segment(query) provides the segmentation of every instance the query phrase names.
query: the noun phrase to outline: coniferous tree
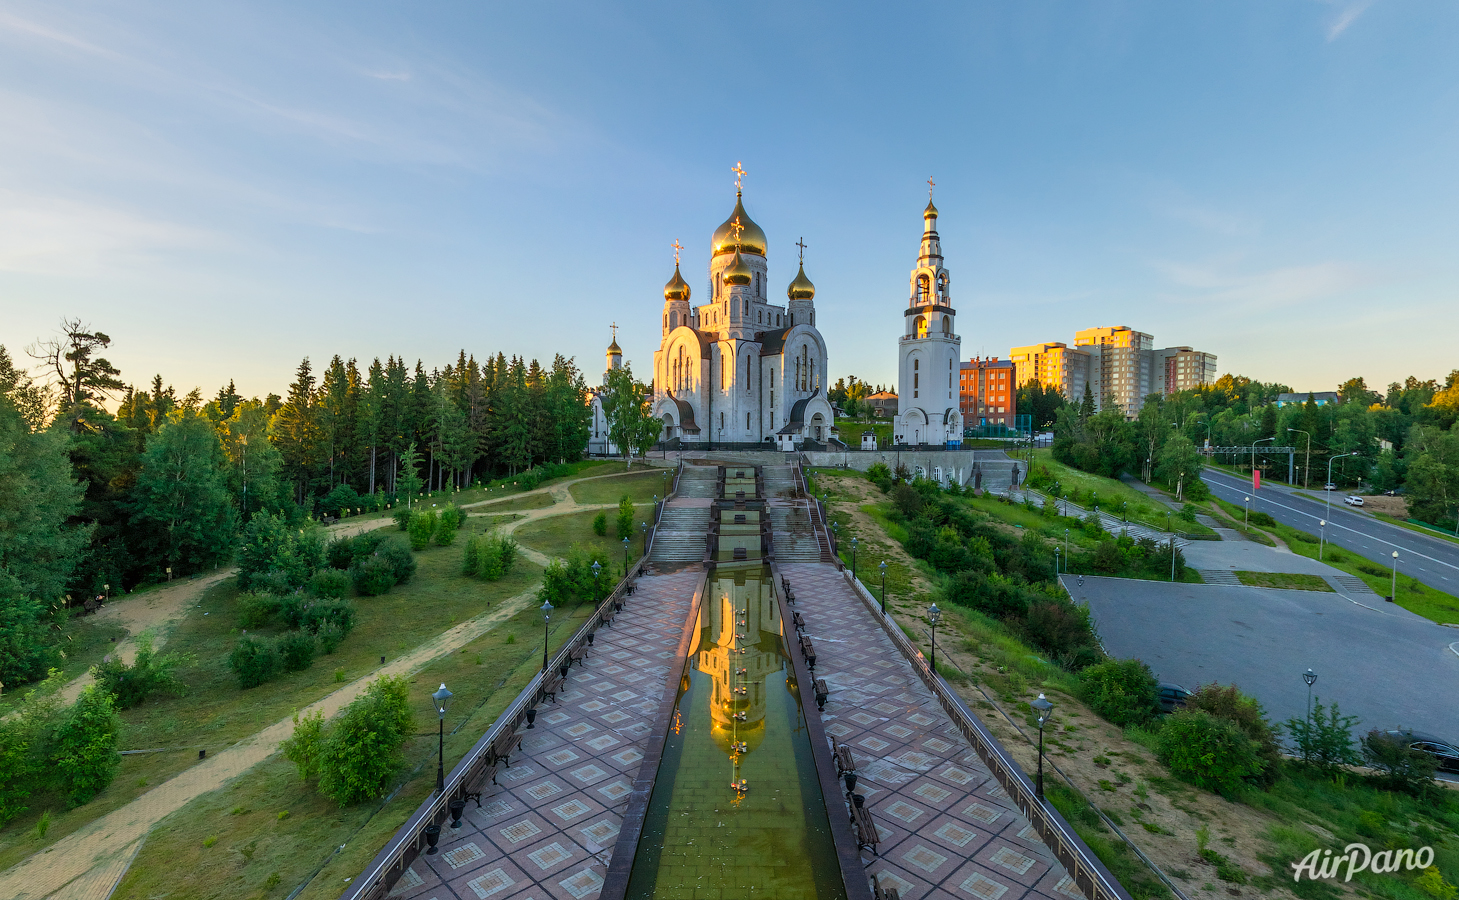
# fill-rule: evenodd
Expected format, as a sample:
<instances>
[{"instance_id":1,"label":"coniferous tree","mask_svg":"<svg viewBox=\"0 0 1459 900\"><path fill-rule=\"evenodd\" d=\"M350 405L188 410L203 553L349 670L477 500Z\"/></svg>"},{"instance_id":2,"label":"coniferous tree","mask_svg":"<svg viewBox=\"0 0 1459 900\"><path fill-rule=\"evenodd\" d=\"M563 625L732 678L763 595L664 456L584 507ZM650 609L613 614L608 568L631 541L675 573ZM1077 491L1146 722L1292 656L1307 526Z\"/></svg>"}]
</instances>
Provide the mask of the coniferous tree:
<instances>
[{"instance_id":1,"label":"coniferous tree","mask_svg":"<svg viewBox=\"0 0 1459 900\"><path fill-rule=\"evenodd\" d=\"M148 444L130 501L139 552L156 575L169 566L175 575L199 571L225 559L233 546L238 520L224 473L226 458L216 432L204 416L184 410L172 417Z\"/></svg>"},{"instance_id":2,"label":"coniferous tree","mask_svg":"<svg viewBox=\"0 0 1459 900\"><path fill-rule=\"evenodd\" d=\"M305 358L298 367L295 380L289 388L289 396L274 418L272 425L273 440L282 457L285 477L294 485L294 501L303 505L315 470L320 446L316 404L315 381L309 359Z\"/></svg>"}]
</instances>

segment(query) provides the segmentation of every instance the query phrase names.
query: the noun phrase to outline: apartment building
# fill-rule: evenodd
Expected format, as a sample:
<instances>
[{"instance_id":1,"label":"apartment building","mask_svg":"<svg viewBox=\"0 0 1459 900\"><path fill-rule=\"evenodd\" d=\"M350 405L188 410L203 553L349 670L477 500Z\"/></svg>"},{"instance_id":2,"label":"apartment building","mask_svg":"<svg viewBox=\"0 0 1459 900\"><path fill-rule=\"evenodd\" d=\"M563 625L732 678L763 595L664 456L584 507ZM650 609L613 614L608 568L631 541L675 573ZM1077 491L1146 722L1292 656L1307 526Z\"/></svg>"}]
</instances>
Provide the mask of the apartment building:
<instances>
[{"instance_id":1,"label":"apartment building","mask_svg":"<svg viewBox=\"0 0 1459 900\"><path fill-rule=\"evenodd\" d=\"M1076 348L1085 350L1090 356L1090 380L1098 409L1120 408L1128 419L1136 416L1145 399L1151 392L1151 372L1153 336L1124 326L1088 328L1075 333Z\"/></svg>"},{"instance_id":2,"label":"apartment building","mask_svg":"<svg viewBox=\"0 0 1459 900\"><path fill-rule=\"evenodd\" d=\"M1151 372L1152 378L1151 393L1171 394L1213 384L1217 376L1217 355L1194 350L1187 346L1153 350Z\"/></svg>"},{"instance_id":3,"label":"apartment building","mask_svg":"<svg viewBox=\"0 0 1459 900\"><path fill-rule=\"evenodd\" d=\"M1015 426L1017 381L1015 366L1011 360L975 357L969 361L960 363L959 384L960 410L966 427L997 425L1011 427Z\"/></svg>"},{"instance_id":4,"label":"apartment building","mask_svg":"<svg viewBox=\"0 0 1459 900\"><path fill-rule=\"evenodd\" d=\"M1085 386L1091 379L1090 355L1085 349L1071 348L1061 342L1049 342L1040 344L1010 348L1009 363L1013 366L1015 387L1038 380L1045 388L1059 391L1066 399L1076 402L1082 399Z\"/></svg>"}]
</instances>

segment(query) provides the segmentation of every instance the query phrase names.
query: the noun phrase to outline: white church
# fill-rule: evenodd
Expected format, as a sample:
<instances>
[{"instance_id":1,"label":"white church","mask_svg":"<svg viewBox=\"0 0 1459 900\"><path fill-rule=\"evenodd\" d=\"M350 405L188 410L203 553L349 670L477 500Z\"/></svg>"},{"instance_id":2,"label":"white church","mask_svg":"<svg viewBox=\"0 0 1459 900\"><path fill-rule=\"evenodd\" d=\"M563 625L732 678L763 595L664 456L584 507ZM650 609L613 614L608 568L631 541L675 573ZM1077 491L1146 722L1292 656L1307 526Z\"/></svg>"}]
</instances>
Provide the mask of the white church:
<instances>
[{"instance_id":1,"label":"white church","mask_svg":"<svg viewBox=\"0 0 1459 900\"><path fill-rule=\"evenodd\" d=\"M910 275L910 298L904 316L904 331L899 341L898 414L894 420L894 443L899 445L960 447L964 430L959 401L960 338L954 328L955 311L950 298L950 275L944 265L936 224L938 213L930 198L924 213L924 227L918 260Z\"/></svg>"},{"instance_id":2,"label":"white church","mask_svg":"<svg viewBox=\"0 0 1459 900\"><path fill-rule=\"evenodd\" d=\"M677 259L674 275L664 288L661 345L654 355L653 412L664 424L663 440L677 439L684 445L708 442L746 444L789 450L807 440L824 443L831 441L834 411L826 396L827 347L815 324L815 288L804 272L803 255L797 276L788 284L786 304L771 302L768 274L767 237L746 213L738 181L736 204L729 218L715 230L712 240L706 303L692 307L690 285L682 278Z\"/></svg>"}]
</instances>

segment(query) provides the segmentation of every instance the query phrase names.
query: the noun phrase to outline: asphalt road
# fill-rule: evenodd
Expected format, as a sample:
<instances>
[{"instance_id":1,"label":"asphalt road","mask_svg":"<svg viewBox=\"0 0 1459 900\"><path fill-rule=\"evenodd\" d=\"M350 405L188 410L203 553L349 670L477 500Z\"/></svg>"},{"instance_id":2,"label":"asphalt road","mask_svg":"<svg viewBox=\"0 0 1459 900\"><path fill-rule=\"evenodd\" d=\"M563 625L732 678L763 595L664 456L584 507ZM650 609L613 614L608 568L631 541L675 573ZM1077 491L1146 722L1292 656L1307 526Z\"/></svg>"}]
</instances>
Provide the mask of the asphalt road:
<instances>
[{"instance_id":1,"label":"asphalt road","mask_svg":"<svg viewBox=\"0 0 1459 900\"><path fill-rule=\"evenodd\" d=\"M1323 503L1295 495L1290 488L1265 482L1259 491L1252 492L1250 480L1207 469L1202 474L1203 479L1219 499L1242 506L1244 497L1251 496L1251 512L1265 512L1281 523L1318 535L1320 520L1327 520L1325 532L1328 543L1348 550L1390 570L1393 565L1392 552L1398 551L1397 571L1445 592L1459 595L1459 544L1404 529L1351 510L1342 503L1345 493L1334 491L1330 508L1325 508Z\"/></svg>"},{"instance_id":2,"label":"asphalt road","mask_svg":"<svg viewBox=\"0 0 1459 900\"><path fill-rule=\"evenodd\" d=\"M1370 610L1331 593L1206 584L1175 584L1088 576L1081 587L1074 576L1062 576L1076 601L1088 603L1104 646L1113 656L1141 658L1163 679L1191 689L1203 683L1235 684L1262 703L1273 722L1305 715L1308 691L1301 674L1310 666L1318 675L1313 694L1325 703L1336 699L1343 713L1359 717L1355 733L1402 726L1459 740L1459 656L1447 647L1459 634L1400 609Z\"/></svg>"}]
</instances>

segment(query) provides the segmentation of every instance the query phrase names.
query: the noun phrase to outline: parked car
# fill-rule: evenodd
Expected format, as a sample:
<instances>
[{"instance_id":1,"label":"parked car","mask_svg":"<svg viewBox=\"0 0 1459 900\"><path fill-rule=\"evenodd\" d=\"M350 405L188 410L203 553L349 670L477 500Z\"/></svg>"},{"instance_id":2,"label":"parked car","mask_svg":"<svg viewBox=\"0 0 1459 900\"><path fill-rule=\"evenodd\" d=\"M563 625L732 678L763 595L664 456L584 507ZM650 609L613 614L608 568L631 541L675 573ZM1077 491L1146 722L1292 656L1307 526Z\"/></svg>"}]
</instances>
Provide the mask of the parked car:
<instances>
[{"instance_id":1,"label":"parked car","mask_svg":"<svg viewBox=\"0 0 1459 900\"><path fill-rule=\"evenodd\" d=\"M1385 496L1394 497L1402 496L1404 493L1404 489L1401 487L1383 492Z\"/></svg>"},{"instance_id":2,"label":"parked car","mask_svg":"<svg viewBox=\"0 0 1459 900\"><path fill-rule=\"evenodd\" d=\"M1326 491L1333 491L1337 489L1337 485L1334 483L1326 483L1323 489Z\"/></svg>"},{"instance_id":3,"label":"parked car","mask_svg":"<svg viewBox=\"0 0 1459 900\"><path fill-rule=\"evenodd\" d=\"M1406 744L1412 749L1418 750L1434 758L1440 770L1459 773L1459 744L1427 734L1403 730L1384 731L1384 736L1392 740Z\"/></svg>"},{"instance_id":4,"label":"parked car","mask_svg":"<svg viewBox=\"0 0 1459 900\"><path fill-rule=\"evenodd\" d=\"M1178 685L1172 683L1162 682L1159 685L1159 702L1162 714L1172 713L1177 709L1185 706L1190 692Z\"/></svg>"},{"instance_id":5,"label":"parked car","mask_svg":"<svg viewBox=\"0 0 1459 900\"><path fill-rule=\"evenodd\" d=\"M1364 501L1362 497L1350 495L1346 497L1344 502L1348 505L1360 507L1364 505Z\"/></svg>"}]
</instances>

